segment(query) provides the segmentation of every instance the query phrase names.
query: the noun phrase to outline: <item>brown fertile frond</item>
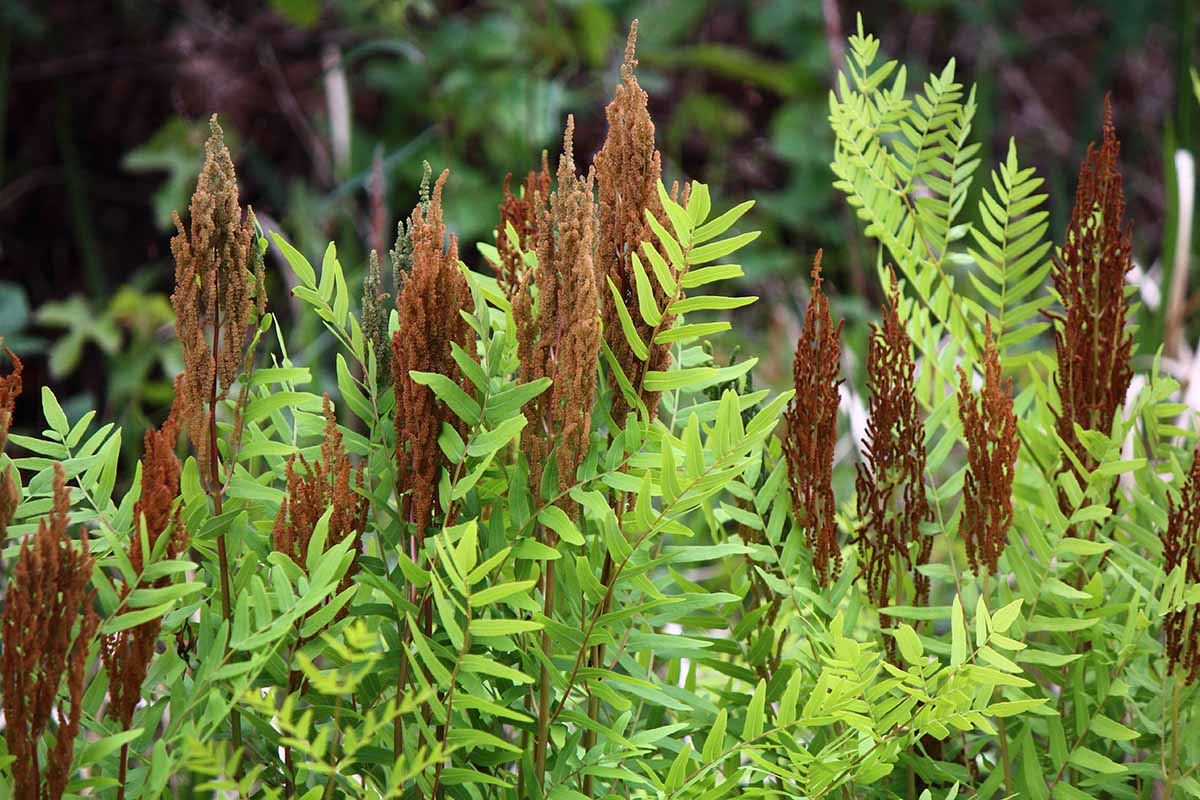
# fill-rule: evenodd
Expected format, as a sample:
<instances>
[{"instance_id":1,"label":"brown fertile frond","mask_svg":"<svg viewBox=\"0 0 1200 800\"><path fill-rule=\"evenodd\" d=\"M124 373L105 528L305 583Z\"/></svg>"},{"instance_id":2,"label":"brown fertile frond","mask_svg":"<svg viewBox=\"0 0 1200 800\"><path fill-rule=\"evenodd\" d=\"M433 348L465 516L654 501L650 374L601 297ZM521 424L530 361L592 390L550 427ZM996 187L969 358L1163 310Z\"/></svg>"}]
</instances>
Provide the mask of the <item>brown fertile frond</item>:
<instances>
[{"instance_id":1,"label":"brown fertile frond","mask_svg":"<svg viewBox=\"0 0 1200 800\"><path fill-rule=\"evenodd\" d=\"M593 254L596 233L592 173L583 179L577 175L573 151L574 118L569 116L557 174L557 190L549 195L549 206L537 208L537 267L521 274L513 303L522 383L547 377L553 380L548 390L525 406L530 421L524 431L522 447L529 460L531 482L537 491L550 450L557 446L556 461L560 489L572 484L588 449L601 337ZM536 282L538 295L535 303L532 289Z\"/></svg>"},{"instance_id":2,"label":"brown fertile frond","mask_svg":"<svg viewBox=\"0 0 1200 800\"><path fill-rule=\"evenodd\" d=\"M179 494L181 466L175 452L177 432L174 417L169 417L160 430L145 433L139 498L134 507L135 526L144 526L149 549L153 552L160 537L170 529L170 537L161 556L168 560L177 558L187 547L188 534L181 521L179 509L175 502ZM108 714L119 721L124 730L130 726L150 664L155 655L162 619L156 618L114 634L101 636L100 656L108 674L110 704ZM129 543L128 557L135 573L139 575L144 571L147 554L143 549L140 528L135 528ZM170 577L164 576L155 580L125 586L121 595L123 600L134 588L162 588L168 585Z\"/></svg>"},{"instance_id":3,"label":"brown fertile frond","mask_svg":"<svg viewBox=\"0 0 1200 800\"><path fill-rule=\"evenodd\" d=\"M351 537L355 539L354 558L341 583L341 589L347 588L357 570L358 539L366 528L370 500L362 492L365 486L362 462L354 471L344 446L342 433L327 393L323 400L323 412L326 421L320 459L310 463L302 456L293 455L286 464L287 492L275 520L273 535L275 549L289 556L303 569L307 564L310 542L318 522L327 510L331 509L327 531L326 548Z\"/></svg>"},{"instance_id":4,"label":"brown fertile frond","mask_svg":"<svg viewBox=\"0 0 1200 800\"><path fill-rule=\"evenodd\" d=\"M881 325L872 325L867 354L867 384L871 394L866 436L863 443L864 463L858 465L856 480L857 502L860 526L855 539L860 549L868 593L877 608L892 605L922 605L927 599L930 581L917 570L928 561L933 540L921 534L920 523L933 519L923 482L926 460L923 429L913 383L914 364L911 352L912 345L899 314L900 291L893 272L893 291ZM904 597L904 573L910 573L915 593L909 598ZM881 624L888 627L892 621L881 614Z\"/></svg>"},{"instance_id":5,"label":"brown fertile frond","mask_svg":"<svg viewBox=\"0 0 1200 800\"><path fill-rule=\"evenodd\" d=\"M538 212L545 206L550 194L551 180L547 154L543 152L540 171L530 171L523 182L521 196L514 196L511 191L511 172L506 176L503 187L504 199L500 206L500 220L495 230L496 246L501 262L494 266L498 283L510 299L515 295L521 275L526 271L521 252L537 251ZM516 247L510 240L506 229L511 223L518 239Z\"/></svg>"},{"instance_id":6,"label":"brown fertile frond","mask_svg":"<svg viewBox=\"0 0 1200 800\"><path fill-rule=\"evenodd\" d=\"M1168 527L1161 535L1164 550L1165 570L1168 574L1180 567L1184 572L1184 585L1189 587L1200 585L1200 445L1193 456L1192 466L1181 490L1179 503L1170 500ZM1170 671L1191 684L1200 674L1200 622L1195 604L1167 612L1164 624L1164 647L1168 657Z\"/></svg>"},{"instance_id":7,"label":"brown fertile frond","mask_svg":"<svg viewBox=\"0 0 1200 800\"><path fill-rule=\"evenodd\" d=\"M176 318L176 333L184 348L184 370L182 416L204 474L208 474L209 444L204 405L214 399L224 399L242 367L247 328L254 305L255 285L262 280L261 259L256 256L253 216L242 214L233 162L214 114L210 122L211 134L205 146L206 159L190 206L190 229L175 215L177 234L170 243L176 264L175 290L171 298ZM260 304L265 302L265 292L259 289Z\"/></svg>"},{"instance_id":8,"label":"brown fertile frond","mask_svg":"<svg viewBox=\"0 0 1200 800\"><path fill-rule=\"evenodd\" d=\"M1107 433L1124 401L1133 373L1131 364L1133 336L1126 326L1127 306L1125 297L1126 273L1132 268L1132 225L1124 223L1123 179L1116 166L1120 147L1113 124L1111 102L1107 97L1101 148L1090 145L1079 175L1074 208L1060 255L1054 259L1053 280L1062 311L1048 314L1054 321L1058 369L1056 381L1061 404L1055 428L1088 472L1098 466L1076 435L1075 427ZM1074 471L1071 461L1064 456L1058 472ZM1068 499L1061 495L1060 502L1069 516ZM1115 499L1116 477L1110 490Z\"/></svg>"},{"instance_id":9,"label":"brown fertile frond","mask_svg":"<svg viewBox=\"0 0 1200 800\"><path fill-rule=\"evenodd\" d=\"M448 249L442 209L442 196L448 170L440 175L428 204L419 204L412 214L412 267L398 296L399 328L392 340L394 389L396 396L396 415L398 482L404 497L404 518L416 525L416 545L420 546L431 520L438 474L444 459L437 441L443 421L463 431L463 422L426 387L413 381L409 371L438 372L465 386L466 382L452 356L451 342L466 347L470 329L459 312L469 308L469 289L458 264L457 239L451 234Z\"/></svg>"},{"instance_id":10,"label":"brown fertile frond","mask_svg":"<svg viewBox=\"0 0 1200 800\"><path fill-rule=\"evenodd\" d=\"M785 414L786 434L783 439L783 451L787 462L793 512L797 523L804 526L817 580L823 587L835 580L840 572L842 561L835 520L836 505L832 487L832 471L837 435L840 378L839 374L841 321L834 327L829 308L829 302L821 287L821 253L818 249L812 269L812 294L796 349L793 365L794 396Z\"/></svg>"},{"instance_id":11,"label":"brown fertile frond","mask_svg":"<svg viewBox=\"0 0 1200 800\"><path fill-rule=\"evenodd\" d=\"M12 371L7 375L0 378L0 454L6 445L17 399L22 391L23 363L11 350L4 348L12 365ZM0 471L0 542L7 538L7 527L13 518L20 501L20 489L15 466L11 466Z\"/></svg>"},{"instance_id":12,"label":"brown fertile frond","mask_svg":"<svg viewBox=\"0 0 1200 800\"><path fill-rule=\"evenodd\" d=\"M86 535L80 536L80 546L75 548L68 536L69 497L62 465L56 465L53 486L53 507L40 524L36 534L22 542L19 556L7 588L0 635L3 642L0 665L6 743L13 757L14 796L20 800L60 799L65 788L82 712L82 697L88 649L98 624L98 616L93 606L94 593L88 589L94 565ZM49 749L45 786L39 789L38 743L56 709L58 722L55 745ZM55 703L64 674L71 708Z\"/></svg>"},{"instance_id":13,"label":"brown fertile frond","mask_svg":"<svg viewBox=\"0 0 1200 800\"><path fill-rule=\"evenodd\" d=\"M23 387L22 379L23 369L23 364L20 358L6 347L4 350L12 364L12 371L7 375L0 378L0 451L3 451L6 445L17 398L21 395Z\"/></svg>"},{"instance_id":14,"label":"brown fertile frond","mask_svg":"<svg viewBox=\"0 0 1200 800\"><path fill-rule=\"evenodd\" d=\"M657 185L661 178L661 157L655 146L655 128L648 111L648 96L640 86L634 73L637 26L636 19L631 26L616 96L606 109L608 129L605 141L594 162L599 202L598 244L595 261L597 287L600 295L604 336L618 363L636 387L644 370L666 370L670 363L669 345L652 343L654 328L646 324L637 313L632 315L637 333L650 348L648 363L644 364L633 352L624 336L614 299L607 283L610 278L629 308L637 308L635 276L631 256L642 242L658 243L644 215L647 210L670 231L671 227L658 195ZM629 409L613 375L610 384L614 390L613 418L621 421ZM658 393L643 392L642 399L653 416L658 404ZM651 281L659 307L663 308L666 300L657 281ZM661 324L664 328L671 323L667 317Z\"/></svg>"},{"instance_id":15,"label":"brown fertile frond","mask_svg":"<svg viewBox=\"0 0 1200 800\"><path fill-rule=\"evenodd\" d=\"M971 569L977 574L996 573L999 559L1005 548L1012 519L1012 486L1019 445L1016 416L1013 410L1012 378L1003 379L999 354L992 336L989 318L986 323L983 362L984 382L978 397L972 390L969 376L960 367L959 408L967 445L968 470L964 480L963 495L964 508L961 529Z\"/></svg>"}]
</instances>

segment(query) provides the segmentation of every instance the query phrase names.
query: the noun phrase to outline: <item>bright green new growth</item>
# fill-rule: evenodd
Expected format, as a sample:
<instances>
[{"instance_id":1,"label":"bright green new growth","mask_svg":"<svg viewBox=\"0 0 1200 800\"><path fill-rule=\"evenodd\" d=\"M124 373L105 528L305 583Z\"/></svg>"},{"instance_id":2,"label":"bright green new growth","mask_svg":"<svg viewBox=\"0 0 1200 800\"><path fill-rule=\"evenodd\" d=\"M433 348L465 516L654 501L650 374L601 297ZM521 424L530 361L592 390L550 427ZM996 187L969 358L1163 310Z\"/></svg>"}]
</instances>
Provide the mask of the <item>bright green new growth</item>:
<instances>
[{"instance_id":1,"label":"bright green new growth","mask_svg":"<svg viewBox=\"0 0 1200 800\"><path fill-rule=\"evenodd\" d=\"M189 531L189 550L167 559L166 535L135 569L127 543L147 533L135 516L138 489L117 492L121 431L89 414L72 423L49 390L41 392L47 431L7 437L23 486L3 554L8 564L51 505L55 464L61 461L71 492L71 536L88 537L101 633L111 635L161 618L160 642L128 731L109 718L105 671L89 674L68 795L116 797L119 754L129 752L126 797L205 796L332 798L568 798L877 797L1179 798L1200 795L1197 687L1169 668L1161 637L1164 616L1180 622L1169 647L1195 649L1200 586L1186 566L1164 571L1163 542L1185 549L1176 493L1162 477L1185 475L1191 433L1180 428L1179 386L1153 363L1109 430L1077 431L1096 468L1088 470L1054 431L1058 411L1046 281L1053 255L1042 183L1010 147L989 185L972 188L980 146L970 141L975 92L956 82L953 62L909 96L904 66L878 62L879 42L860 23L830 104L835 182L879 246L877 266L890 294L889 263L902 279L891 346L904 348L918 408L905 418L927 456L920 482L930 509L918 526L934 557L914 569L929 586L927 604L896 596L877 608L861 575L856 497L836 496L843 568L826 588L816 579L803 525L794 519L779 421L794 392L748 388L755 362L714 357L738 312L758 298L725 293L743 269L730 261L758 236L743 221L753 202L727 206L698 181L673 194L656 181L658 209L633 209L652 238L628 243L632 290L597 276L633 358L622 363L604 332L586 450L575 475L531 474L521 442L538 423L530 402L547 396L550 378L520 382L520 322L507 286L459 261L468 291L466 340L450 347L457 375L412 371L407 377L437 397L440 463L429 527L418 532L406 516L397 472L396 399L386 353L403 311L382 307L377 263L362 293L330 243L318 269L282 236L273 235L298 303L330 334L332 386L314 385L319 365L296 364L281 320L267 313L248 335L250 356L214 417L223 504L217 514L211 480L189 452L179 475L178 521ZM962 545L963 427L958 417L959 374L983 372L984 320L990 320L1000 365L1014 378L1020 449L1014 471L1012 524L994 572L971 573ZM317 516L301 558L275 550L271 531L283 500L305 491L288 465L329 463L331 424L363 476L348 488L369 505L362 537L331 535L332 509ZM509 223L503 234L524 270L512 284L536 305L537 248ZM544 224L523 229L559 235L538 194L510 206ZM226 545L232 610L221 610L218 542ZM11 759L0 751L0 794L16 796ZM669 349L669 369L651 369L658 347ZM855 451L834 465L847 474L863 456ZM322 414L323 393L337 405L336 421ZM632 38L623 77L632 86Z\"/></svg>"}]
</instances>

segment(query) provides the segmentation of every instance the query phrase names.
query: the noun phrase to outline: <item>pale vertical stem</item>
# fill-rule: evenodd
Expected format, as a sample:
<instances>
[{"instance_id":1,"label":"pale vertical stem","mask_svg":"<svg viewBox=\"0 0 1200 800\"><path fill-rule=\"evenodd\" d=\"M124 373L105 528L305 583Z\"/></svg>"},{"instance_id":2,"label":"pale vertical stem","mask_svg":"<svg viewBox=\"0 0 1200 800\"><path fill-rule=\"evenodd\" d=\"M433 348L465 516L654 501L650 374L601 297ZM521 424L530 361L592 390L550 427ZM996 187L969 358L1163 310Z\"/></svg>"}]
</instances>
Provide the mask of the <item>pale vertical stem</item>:
<instances>
[{"instance_id":1,"label":"pale vertical stem","mask_svg":"<svg viewBox=\"0 0 1200 800\"><path fill-rule=\"evenodd\" d=\"M1173 686L1171 700L1171 727L1170 764L1167 775L1165 796L1166 800L1172 800L1174 793L1179 763L1178 740L1179 695L1182 682L1179 675L1175 673L1172 677Z\"/></svg>"},{"instance_id":2,"label":"pale vertical stem","mask_svg":"<svg viewBox=\"0 0 1200 800\"><path fill-rule=\"evenodd\" d=\"M543 662L540 675L538 722L534 756L536 779L539 786L544 788L546 757L551 711L551 692L549 666ZM544 578L544 614L548 620L554 613L554 561L547 561ZM548 629L543 628L541 642L546 662L551 660L551 643Z\"/></svg>"},{"instance_id":3,"label":"pale vertical stem","mask_svg":"<svg viewBox=\"0 0 1200 800\"><path fill-rule=\"evenodd\" d=\"M219 365L220 318L220 280L216 279L217 298L214 305L216 309L213 322L213 338L212 355L214 371L209 400L209 489L215 517L220 517L223 512L223 490L220 480L218 462L219 457L216 418L216 411ZM227 532L223 532L218 539L218 552L223 616L226 621L230 621L232 615L228 557L226 540ZM235 705L230 710L231 738L235 751L241 748L240 714Z\"/></svg>"}]
</instances>

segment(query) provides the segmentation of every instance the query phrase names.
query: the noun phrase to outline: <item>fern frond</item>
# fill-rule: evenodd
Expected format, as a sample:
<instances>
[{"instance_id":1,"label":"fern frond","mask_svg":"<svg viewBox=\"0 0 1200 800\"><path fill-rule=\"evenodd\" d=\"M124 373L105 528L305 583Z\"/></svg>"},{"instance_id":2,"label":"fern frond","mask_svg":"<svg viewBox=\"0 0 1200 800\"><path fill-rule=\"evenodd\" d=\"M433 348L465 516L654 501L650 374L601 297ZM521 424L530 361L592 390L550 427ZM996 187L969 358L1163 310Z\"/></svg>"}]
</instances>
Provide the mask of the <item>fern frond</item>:
<instances>
[{"instance_id":1,"label":"fern frond","mask_svg":"<svg viewBox=\"0 0 1200 800\"><path fill-rule=\"evenodd\" d=\"M1037 192L1043 182L1032 167L1020 167L1015 142L1010 140L1007 158L992 174L994 193L984 189L979 205L979 215L983 225L970 231L977 247L969 248L969 255L979 267L980 275L972 273L970 277L991 315L1003 364L1011 369L1037 357L1034 353L1010 353L1012 349L1043 332L1050 325L1041 320L1040 311L1051 303L1051 297L1041 289L1052 266L1048 254L1052 243L1045 236L1048 226L1048 212L1042 208L1048 195Z\"/></svg>"},{"instance_id":2,"label":"fern frond","mask_svg":"<svg viewBox=\"0 0 1200 800\"><path fill-rule=\"evenodd\" d=\"M980 350L967 319L963 300L954 292L954 279L945 269L952 242L965 235L965 227L954 226L978 163L978 144L967 142L976 107L973 88L963 100L963 85L955 81L953 61L925 84L923 91L910 100L904 99L905 71L890 62L873 70L879 40L863 34L860 26L858 35L851 37L849 76L839 75L838 92L830 94L830 122L837 139L832 169L836 176L835 187L844 192L851 207L866 224L865 234L879 240L922 301L973 356ZM881 83L896 71L890 87L881 89Z\"/></svg>"}]
</instances>

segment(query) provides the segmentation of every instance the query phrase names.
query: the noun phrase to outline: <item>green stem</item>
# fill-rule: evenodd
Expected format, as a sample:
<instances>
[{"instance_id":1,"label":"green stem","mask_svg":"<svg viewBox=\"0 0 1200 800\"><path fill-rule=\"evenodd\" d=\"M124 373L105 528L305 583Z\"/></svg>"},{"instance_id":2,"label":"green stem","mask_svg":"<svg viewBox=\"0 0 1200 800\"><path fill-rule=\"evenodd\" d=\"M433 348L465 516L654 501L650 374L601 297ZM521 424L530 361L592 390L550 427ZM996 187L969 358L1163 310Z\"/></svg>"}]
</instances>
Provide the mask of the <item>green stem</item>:
<instances>
[{"instance_id":1,"label":"green stem","mask_svg":"<svg viewBox=\"0 0 1200 800\"><path fill-rule=\"evenodd\" d=\"M335 704L333 719L333 725L331 733L331 755L336 755L336 750L339 738L338 735L340 720L340 714L343 703L343 698L340 694ZM323 800L331 800L333 793L334 782L339 771L336 767L336 760L335 762L335 769L331 770L328 776L323 794Z\"/></svg>"},{"instance_id":2,"label":"green stem","mask_svg":"<svg viewBox=\"0 0 1200 800\"><path fill-rule=\"evenodd\" d=\"M218 374L217 360L219 356L220 328L220 282L218 279L213 326L213 343L212 347L213 373L209 399L209 485L215 517L219 518L223 512L223 487L219 475L219 456L216 417ZM227 531L223 531L218 539L218 553L223 619L231 621L232 614L228 556L226 543ZM241 749L240 713L234 705L230 710L231 737L235 752Z\"/></svg>"},{"instance_id":3,"label":"green stem","mask_svg":"<svg viewBox=\"0 0 1200 800\"><path fill-rule=\"evenodd\" d=\"M1166 790L1164 795L1167 800L1171 800L1174 793L1178 771L1178 726L1180 691L1182 682L1176 674L1172 681L1173 685L1171 699L1171 727L1170 764L1167 774Z\"/></svg>"},{"instance_id":4,"label":"green stem","mask_svg":"<svg viewBox=\"0 0 1200 800\"><path fill-rule=\"evenodd\" d=\"M534 755L535 775L538 785L544 789L545 783L545 769L551 713L551 692L549 666L552 655L549 631L543 627L541 643L545 659L541 667L540 680L537 732ZM544 578L544 615L548 620L552 617L554 609L554 585L555 561L547 561Z\"/></svg>"}]
</instances>

